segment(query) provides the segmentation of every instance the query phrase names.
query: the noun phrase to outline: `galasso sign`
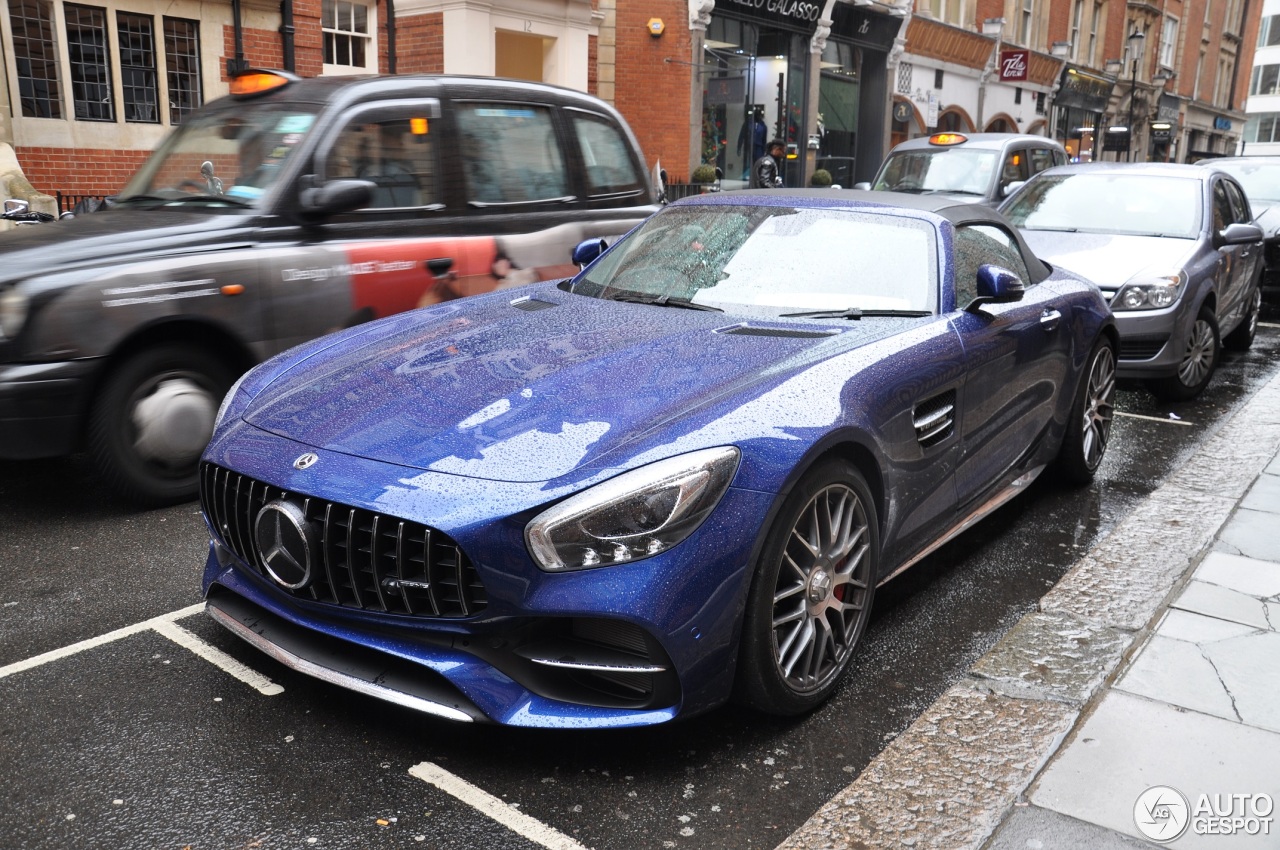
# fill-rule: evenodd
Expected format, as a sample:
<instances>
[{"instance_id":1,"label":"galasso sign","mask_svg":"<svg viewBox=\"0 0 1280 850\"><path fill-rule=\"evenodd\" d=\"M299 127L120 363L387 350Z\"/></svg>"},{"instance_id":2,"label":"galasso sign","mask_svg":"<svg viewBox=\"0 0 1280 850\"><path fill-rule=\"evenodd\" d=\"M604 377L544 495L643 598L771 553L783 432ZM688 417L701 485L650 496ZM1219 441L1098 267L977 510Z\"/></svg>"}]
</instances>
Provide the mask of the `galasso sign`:
<instances>
[{"instance_id":1,"label":"galasso sign","mask_svg":"<svg viewBox=\"0 0 1280 850\"><path fill-rule=\"evenodd\" d=\"M759 15L765 13L773 17L789 19L796 22L815 23L821 15L822 4L805 0L719 0L720 3L729 8L737 7L755 12Z\"/></svg>"}]
</instances>

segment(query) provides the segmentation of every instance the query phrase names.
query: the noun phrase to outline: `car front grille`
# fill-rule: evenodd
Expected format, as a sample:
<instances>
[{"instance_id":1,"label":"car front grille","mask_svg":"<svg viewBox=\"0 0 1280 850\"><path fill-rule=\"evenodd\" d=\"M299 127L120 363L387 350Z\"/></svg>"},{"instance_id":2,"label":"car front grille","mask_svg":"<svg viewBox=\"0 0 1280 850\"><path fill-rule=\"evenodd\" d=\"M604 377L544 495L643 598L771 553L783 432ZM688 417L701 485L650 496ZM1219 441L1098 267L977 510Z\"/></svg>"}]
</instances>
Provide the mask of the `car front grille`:
<instances>
[{"instance_id":1,"label":"car front grille","mask_svg":"<svg viewBox=\"0 0 1280 850\"><path fill-rule=\"evenodd\" d=\"M201 466L201 505L223 544L252 571L272 581L255 541L255 524L264 505L278 500L298 506L320 541L306 584L293 589L276 583L278 589L300 599L360 610L429 617L461 618L477 614L487 606L486 590L472 565L455 541L439 531L417 523L280 489L207 462Z\"/></svg>"}]
</instances>

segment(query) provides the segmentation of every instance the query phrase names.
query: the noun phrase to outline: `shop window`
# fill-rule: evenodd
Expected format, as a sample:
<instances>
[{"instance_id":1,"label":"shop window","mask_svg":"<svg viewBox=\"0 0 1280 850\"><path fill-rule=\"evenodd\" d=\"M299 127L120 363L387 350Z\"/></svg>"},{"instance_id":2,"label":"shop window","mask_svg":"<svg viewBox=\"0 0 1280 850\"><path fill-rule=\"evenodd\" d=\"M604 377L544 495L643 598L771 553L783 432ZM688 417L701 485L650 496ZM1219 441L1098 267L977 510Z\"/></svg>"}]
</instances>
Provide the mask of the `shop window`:
<instances>
[{"instance_id":1,"label":"shop window","mask_svg":"<svg viewBox=\"0 0 1280 850\"><path fill-rule=\"evenodd\" d=\"M939 115L938 121L936 129L940 132L964 132L966 129L959 113L954 111L947 111Z\"/></svg>"},{"instance_id":2,"label":"shop window","mask_svg":"<svg viewBox=\"0 0 1280 850\"><path fill-rule=\"evenodd\" d=\"M371 46L370 6L361 3L344 0L323 0L322 17L323 61L325 65L361 71L371 69L370 61L374 58Z\"/></svg>"},{"instance_id":3,"label":"shop window","mask_svg":"<svg viewBox=\"0 0 1280 850\"><path fill-rule=\"evenodd\" d=\"M52 8L48 0L10 0L8 4L22 117L62 118L61 97L58 74L58 61L55 49Z\"/></svg>"}]
</instances>

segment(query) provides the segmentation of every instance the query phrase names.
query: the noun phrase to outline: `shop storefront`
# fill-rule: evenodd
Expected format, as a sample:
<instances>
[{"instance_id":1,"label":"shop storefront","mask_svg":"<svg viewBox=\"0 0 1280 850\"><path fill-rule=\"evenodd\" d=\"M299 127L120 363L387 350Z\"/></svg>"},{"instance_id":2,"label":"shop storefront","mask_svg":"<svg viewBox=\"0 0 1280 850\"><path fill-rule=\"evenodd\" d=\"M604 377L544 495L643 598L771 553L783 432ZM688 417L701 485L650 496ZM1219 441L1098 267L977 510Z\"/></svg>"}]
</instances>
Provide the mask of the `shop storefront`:
<instances>
[{"instance_id":1,"label":"shop storefront","mask_svg":"<svg viewBox=\"0 0 1280 850\"><path fill-rule=\"evenodd\" d=\"M758 4L753 0L717 0L705 35L703 65L705 80L700 149L702 162L716 164L723 172L723 188L741 188L747 184L751 164L765 153L765 146L771 138L781 138L787 143L787 159L782 172L787 187L801 184L809 114L807 99L811 41L823 8L821 0Z\"/></svg>"},{"instance_id":2,"label":"shop storefront","mask_svg":"<svg viewBox=\"0 0 1280 850\"><path fill-rule=\"evenodd\" d=\"M1115 84L1114 78L1068 65L1063 70L1054 102L1054 135L1066 148L1072 162L1086 162L1102 159L1104 129L1103 116Z\"/></svg>"},{"instance_id":3,"label":"shop storefront","mask_svg":"<svg viewBox=\"0 0 1280 850\"><path fill-rule=\"evenodd\" d=\"M816 111L818 133L815 166L830 171L835 183L846 187L872 178L885 154L887 108L890 98L890 83L888 75L888 57L903 19L838 2L833 9L831 30L821 53Z\"/></svg>"}]
</instances>

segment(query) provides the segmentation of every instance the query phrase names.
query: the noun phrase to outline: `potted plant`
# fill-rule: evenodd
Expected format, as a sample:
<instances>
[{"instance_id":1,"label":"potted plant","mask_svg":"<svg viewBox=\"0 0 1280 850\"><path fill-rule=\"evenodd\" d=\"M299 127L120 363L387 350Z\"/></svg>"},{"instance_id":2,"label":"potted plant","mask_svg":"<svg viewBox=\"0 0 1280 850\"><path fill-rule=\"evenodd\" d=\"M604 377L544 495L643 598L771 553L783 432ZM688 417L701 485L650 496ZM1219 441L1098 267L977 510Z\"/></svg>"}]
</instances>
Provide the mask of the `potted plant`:
<instances>
[{"instance_id":1,"label":"potted plant","mask_svg":"<svg viewBox=\"0 0 1280 850\"><path fill-rule=\"evenodd\" d=\"M831 173L825 169L816 169L810 177L809 186L817 188L822 188L831 187L833 180Z\"/></svg>"}]
</instances>

